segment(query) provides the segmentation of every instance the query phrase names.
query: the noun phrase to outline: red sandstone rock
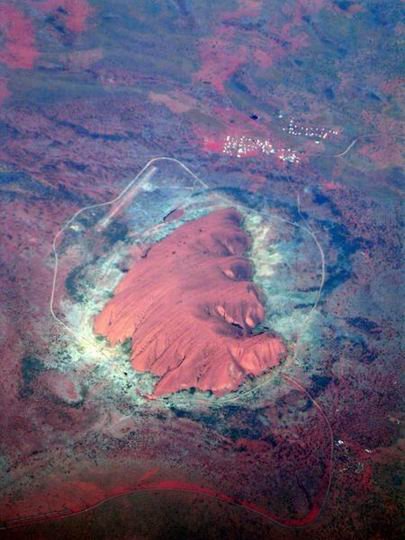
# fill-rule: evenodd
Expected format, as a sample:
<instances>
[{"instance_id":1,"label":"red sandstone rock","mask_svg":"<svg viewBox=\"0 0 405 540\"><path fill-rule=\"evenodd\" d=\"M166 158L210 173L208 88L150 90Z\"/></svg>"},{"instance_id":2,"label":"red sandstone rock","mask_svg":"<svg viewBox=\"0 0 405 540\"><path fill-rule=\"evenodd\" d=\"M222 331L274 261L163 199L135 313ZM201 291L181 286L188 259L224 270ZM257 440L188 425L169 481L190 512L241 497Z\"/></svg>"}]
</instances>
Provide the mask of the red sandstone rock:
<instances>
[{"instance_id":1,"label":"red sandstone rock","mask_svg":"<svg viewBox=\"0 0 405 540\"><path fill-rule=\"evenodd\" d=\"M161 395L193 387L220 395L235 389L241 384L248 374L257 375L278 364L285 349L280 339L267 334L253 335L251 330L264 319L264 309L257 290L251 281L252 268L245 255L250 243L248 235L242 230L240 216L233 208L217 211L195 221L185 224L149 250L146 257L137 262L118 286L114 296L96 318L94 327L96 332L106 337L112 345L132 337L132 365L136 370L149 372L160 377L153 395Z\"/></svg>"}]
</instances>

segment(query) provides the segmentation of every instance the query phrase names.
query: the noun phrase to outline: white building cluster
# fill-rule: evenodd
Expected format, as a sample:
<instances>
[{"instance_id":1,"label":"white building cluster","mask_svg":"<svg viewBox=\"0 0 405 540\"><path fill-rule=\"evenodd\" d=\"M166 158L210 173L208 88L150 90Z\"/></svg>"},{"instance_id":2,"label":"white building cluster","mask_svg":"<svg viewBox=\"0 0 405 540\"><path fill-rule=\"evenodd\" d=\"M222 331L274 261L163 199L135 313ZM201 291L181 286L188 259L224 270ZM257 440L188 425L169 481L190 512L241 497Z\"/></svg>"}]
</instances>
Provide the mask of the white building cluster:
<instances>
[{"instance_id":1,"label":"white building cluster","mask_svg":"<svg viewBox=\"0 0 405 540\"><path fill-rule=\"evenodd\" d=\"M239 158L260 153L267 155L275 154L274 155L283 161L288 161L293 163L299 161L297 154L289 148L285 149L286 148L279 149L275 148L269 139L263 139L255 137L243 136L232 136L228 135L225 140L222 152L231 156L235 156Z\"/></svg>"},{"instance_id":2,"label":"white building cluster","mask_svg":"<svg viewBox=\"0 0 405 540\"><path fill-rule=\"evenodd\" d=\"M301 124L292 117L289 122L288 127L284 127L282 131L286 131L289 135L298 136L302 136L316 139L315 142L319 143L321 139L325 139L331 136L335 136L339 134L338 130L321 127L308 126Z\"/></svg>"}]
</instances>

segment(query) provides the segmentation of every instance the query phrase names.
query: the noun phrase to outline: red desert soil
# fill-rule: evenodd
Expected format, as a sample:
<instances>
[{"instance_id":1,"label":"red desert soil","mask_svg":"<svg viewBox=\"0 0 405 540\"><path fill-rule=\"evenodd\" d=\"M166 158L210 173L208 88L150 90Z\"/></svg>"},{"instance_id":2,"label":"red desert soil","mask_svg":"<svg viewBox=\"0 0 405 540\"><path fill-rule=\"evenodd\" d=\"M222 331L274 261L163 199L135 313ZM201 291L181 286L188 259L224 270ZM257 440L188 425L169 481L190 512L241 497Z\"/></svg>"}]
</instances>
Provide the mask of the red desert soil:
<instances>
[{"instance_id":1,"label":"red desert soil","mask_svg":"<svg viewBox=\"0 0 405 540\"><path fill-rule=\"evenodd\" d=\"M146 256L136 263L117 287L114 296L95 319L95 332L104 336L113 345L132 337L132 364L135 370L150 372L160 378L154 389L155 397L193 387L220 395L236 389L249 374L257 376L278 363L286 350L280 338L263 333L253 336L252 329L264 319L264 309L257 290L251 281L252 269L246 255L251 240L241 227L241 216L233 208L214 212L195 221L184 224L166 238L151 247Z\"/></svg>"},{"instance_id":2,"label":"red desert soil","mask_svg":"<svg viewBox=\"0 0 405 540\"><path fill-rule=\"evenodd\" d=\"M0 6L0 62L5 64L12 69L31 69L39 54L35 46L34 28L30 20L20 11L14 6L5 4Z\"/></svg>"}]
</instances>

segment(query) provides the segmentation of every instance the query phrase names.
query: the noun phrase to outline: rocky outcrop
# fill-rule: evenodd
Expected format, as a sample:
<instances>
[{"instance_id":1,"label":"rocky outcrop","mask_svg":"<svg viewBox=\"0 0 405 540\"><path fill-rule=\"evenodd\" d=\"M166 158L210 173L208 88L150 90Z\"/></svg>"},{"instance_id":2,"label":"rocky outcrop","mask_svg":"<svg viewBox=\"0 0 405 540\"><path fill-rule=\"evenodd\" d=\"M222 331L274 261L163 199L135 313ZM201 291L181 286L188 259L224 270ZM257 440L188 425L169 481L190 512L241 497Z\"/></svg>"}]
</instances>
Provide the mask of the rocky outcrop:
<instances>
[{"instance_id":1,"label":"rocky outcrop","mask_svg":"<svg viewBox=\"0 0 405 540\"><path fill-rule=\"evenodd\" d=\"M95 319L94 328L96 333L105 336L112 345L132 339L132 365L136 370L149 372L160 377L153 393L157 396L192 387L220 395L236 389L248 375L258 375L278 364L286 349L281 340L267 333L253 334L253 329L264 319L264 310L259 291L252 282L252 267L246 256L251 241L241 226L241 216L233 209L223 209L183 225L170 235L150 248L145 257L136 262L118 286L113 297Z\"/></svg>"}]
</instances>

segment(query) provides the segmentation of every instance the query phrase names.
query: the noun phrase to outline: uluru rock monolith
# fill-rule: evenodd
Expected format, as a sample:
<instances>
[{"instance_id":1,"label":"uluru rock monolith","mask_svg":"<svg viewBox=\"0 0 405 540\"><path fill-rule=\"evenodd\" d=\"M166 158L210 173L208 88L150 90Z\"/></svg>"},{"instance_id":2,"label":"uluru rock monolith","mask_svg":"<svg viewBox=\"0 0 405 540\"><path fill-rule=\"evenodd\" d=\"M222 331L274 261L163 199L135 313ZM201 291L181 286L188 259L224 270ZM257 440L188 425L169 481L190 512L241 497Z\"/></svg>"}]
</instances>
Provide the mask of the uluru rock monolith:
<instances>
[{"instance_id":1,"label":"uluru rock monolith","mask_svg":"<svg viewBox=\"0 0 405 540\"><path fill-rule=\"evenodd\" d=\"M95 319L94 328L96 333L105 336L112 346L132 338L131 362L135 370L152 373L160 378L154 389L154 395L159 396L185 389L195 388L221 395L236 389L248 375L257 376L278 364L285 353L285 346L280 338L268 333L253 334L254 328L263 321L265 314L259 291L252 281L253 268L246 254L250 246L250 238L242 227L242 218L234 208L216 210L206 216L184 224L148 250L145 256L136 262L116 288L114 296Z\"/></svg>"}]
</instances>

